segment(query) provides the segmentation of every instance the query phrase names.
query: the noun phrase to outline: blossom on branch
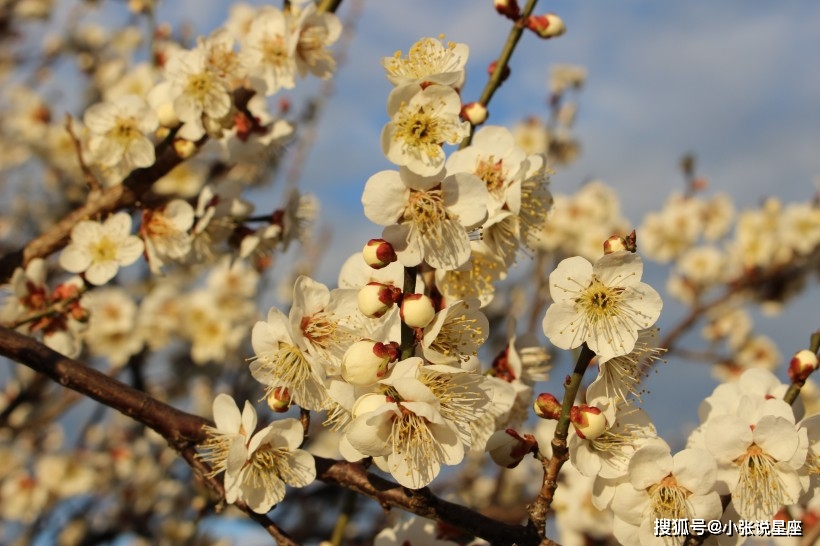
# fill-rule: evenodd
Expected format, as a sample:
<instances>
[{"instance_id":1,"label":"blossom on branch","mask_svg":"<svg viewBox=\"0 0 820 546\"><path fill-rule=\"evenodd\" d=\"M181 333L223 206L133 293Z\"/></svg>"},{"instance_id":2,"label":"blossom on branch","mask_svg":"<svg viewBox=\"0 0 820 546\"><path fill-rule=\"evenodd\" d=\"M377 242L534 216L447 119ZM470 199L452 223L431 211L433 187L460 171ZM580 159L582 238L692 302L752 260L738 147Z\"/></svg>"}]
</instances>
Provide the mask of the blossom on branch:
<instances>
[{"instance_id":1,"label":"blossom on branch","mask_svg":"<svg viewBox=\"0 0 820 546\"><path fill-rule=\"evenodd\" d=\"M130 265L140 257L144 247L142 240L130 234L132 221L129 214L122 212L111 216L102 223L93 221L81 221L71 230L71 242L60 255L60 265L67 271L74 273L84 273L87 281L94 285L103 285L115 276L120 266Z\"/></svg>"},{"instance_id":2,"label":"blossom on branch","mask_svg":"<svg viewBox=\"0 0 820 546\"><path fill-rule=\"evenodd\" d=\"M564 259L550 275L550 292L554 302L548 309L542 323L544 332L553 344L562 349L574 349L585 343L598 355L601 362L630 353L633 349L638 338L638 332L653 325L659 316L662 305L661 298L653 288L640 281L643 265L640 257L627 251L621 251L603 256L593 265L584 258L576 257Z\"/></svg>"}]
</instances>

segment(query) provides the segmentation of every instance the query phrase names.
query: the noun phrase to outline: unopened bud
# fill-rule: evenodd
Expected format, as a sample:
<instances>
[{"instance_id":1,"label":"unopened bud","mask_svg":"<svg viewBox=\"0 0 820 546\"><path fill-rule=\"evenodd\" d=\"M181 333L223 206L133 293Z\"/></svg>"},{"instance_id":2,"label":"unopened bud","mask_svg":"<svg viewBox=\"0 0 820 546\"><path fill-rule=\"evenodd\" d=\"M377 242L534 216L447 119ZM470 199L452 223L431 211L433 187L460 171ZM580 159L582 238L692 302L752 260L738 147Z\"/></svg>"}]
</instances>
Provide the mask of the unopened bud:
<instances>
[{"instance_id":1,"label":"unopened bud","mask_svg":"<svg viewBox=\"0 0 820 546\"><path fill-rule=\"evenodd\" d=\"M479 102L471 102L462 107L460 115L462 119L467 121L474 126L482 125L488 118L488 110L484 105Z\"/></svg>"},{"instance_id":2,"label":"unopened bud","mask_svg":"<svg viewBox=\"0 0 820 546\"><path fill-rule=\"evenodd\" d=\"M376 410L388 402L388 398L384 394L372 393L368 393L359 397L354 404L351 410L351 415L353 419Z\"/></svg>"},{"instance_id":3,"label":"unopened bud","mask_svg":"<svg viewBox=\"0 0 820 546\"><path fill-rule=\"evenodd\" d=\"M436 313L432 299L425 295L421 294L407 294L403 299L401 306L400 315L403 322L408 326L415 328L424 328L432 321Z\"/></svg>"},{"instance_id":4,"label":"unopened bud","mask_svg":"<svg viewBox=\"0 0 820 546\"><path fill-rule=\"evenodd\" d=\"M395 342L388 344L366 339L352 344L344 354L341 365L341 375L348 382L357 386L368 386L374 384L386 374L389 363L398 357L398 346Z\"/></svg>"},{"instance_id":5,"label":"unopened bud","mask_svg":"<svg viewBox=\"0 0 820 546\"><path fill-rule=\"evenodd\" d=\"M622 251L627 249L626 245L626 241L622 237L618 236L611 236L604 242L603 246L605 254L611 254L615 252Z\"/></svg>"},{"instance_id":6,"label":"unopened bud","mask_svg":"<svg viewBox=\"0 0 820 546\"><path fill-rule=\"evenodd\" d=\"M520 9L516 0L494 0L494 7L498 13L512 20L517 20L520 16Z\"/></svg>"},{"instance_id":7,"label":"unopened bud","mask_svg":"<svg viewBox=\"0 0 820 546\"><path fill-rule=\"evenodd\" d=\"M818 368L818 358L816 354L809 350L801 350L794 355L790 362L788 371L791 381L795 383L804 383L810 374Z\"/></svg>"},{"instance_id":8,"label":"unopened bud","mask_svg":"<svg viewBox=\"0 0 820 546\"><path fill-rule=\"evenodd\" d=\"M186 159L192 156L196 150L196 144L188 140L182 139L174 139L173 146L175 151L178 157L182 159Z\"/></svg>"},{"instance_id":9,"label":"unopened bud","mask_svg":"<svg viewBox=\"0 0 820 546\"><path fill-rule=\"evenodd\" d=\"M359 310L366 316L370 318L378 318L382 316L398 301L402 293L400 288L376 282L371 282L360 289L357 299Z\"/></svg>"},{"instance_id":10,"label":"unopened bud","mask_svg":"<svg viewBox=\"0 0 820 546\"><path fill-rule=\"evenodd\" d=\"M599 408L589 406L583 403L581 406L573 406L570 411L570 420L574 427L576 432L581 439L594 440L606 431L607 425L606 417Z\"/></svg>"},{"instance_id":11,"label":"unopened bud","mask_svg":"<svg viewBox=\"0 0 820 546\"><path fill-rule=\"evenodd\" d=\"M539 417L545 419L549 419L556 420L560 417L562 405L555 396L549 393L540 393L536 399L533 406L535 414Z\"/></svg>"},{"instance_id":12,"label":"unopened bud","mask_svg":"<svg viewBox=\"0 0 820 546\"><path fill-rule=\"evenodd\" d=\"M562 19L555 14L550 13L543 15L533 15L528 18L526 22L526 27L534 32L541 38L548 39L562 35L566 32L566 28Z\"/></svg>"},{"instance_id":13,"label":"unopened bud","mask_svg":"<svg viewBox=\"0 0 820 546\"><path fill-rule=\"evenodd\" d=\"M291 407L291 396L289 390L284 387L277 387L272 389L271 389L266 398L266 402L271 410L278 413L284 413Z\"/></svg>"},{"instance_id":14,"label":"unopened bud","mask_svg":"<svg viewBox=\"0 0 820 546\"><path fill-rule=\"evenodd\" d=\"M485 449L490 455L494 462L499 465L506 468L514 468L521 462L526 455L536 449L538 444L534 437L530 434L520 435L513 429L508 429L501 431L497 431L491 435L487 442Z\"/></svg>"},{"instance_id":15,"label":"unopened bud","mask_svg":"<svg viewBox=\"0 0 820 546\"><path fill-rule=\"evenodd\" d=\"M499 84L500 83L506 81L510 75L511 71L508 65L505 65L502 70ZM498 65L498 61L492 61L488 67L488 73L491 77L493 75Z\"/></svg>"},{"instance_id":16,"label":"unopened bud","mask_svg":"<svg viewBox=\"0 0 820 546\"><path fill-rule=\"evenodd\" d=\"M370 239L363 248L362 254L365 261L372 269L380 269L396 261L397 257L392 245L384 239Z\"/></svg>"}]
</instances>

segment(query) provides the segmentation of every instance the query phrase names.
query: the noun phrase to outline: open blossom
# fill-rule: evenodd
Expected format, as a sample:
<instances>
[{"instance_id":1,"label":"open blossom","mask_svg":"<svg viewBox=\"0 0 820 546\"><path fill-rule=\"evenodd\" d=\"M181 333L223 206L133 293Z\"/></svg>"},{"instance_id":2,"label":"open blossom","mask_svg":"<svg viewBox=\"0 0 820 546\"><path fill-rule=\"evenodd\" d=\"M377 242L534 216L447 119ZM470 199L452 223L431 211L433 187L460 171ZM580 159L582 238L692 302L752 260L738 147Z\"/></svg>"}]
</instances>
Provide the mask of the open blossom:
<instances>
[{"instance_id":1,"label":"open blossom","mask_svg":"<svg viewBox=\"0 0 820 546\"><path fill-rule=\"evenodd\" d=\"M381 138L382 150L390 161L399 166L405 166L413 172L423 176L434 176L444 167L445 159L443 144L459 144L469 133L469 123L460 119L461 102L458 94L450 87L434 84L423 89L416 84L409 84L393 90L388 99L388 114L392 120L383 128Z\"/></svg>"},{"instance_id":2,"label":"open blossom","mask_svg":"<svg viewBox=\"0 0 820 546\"><path fill-rule=\"evenodd\" d=\"M350 461L372 456L379 467L388 472L402 485L415 489L426 486L439 474L442 465L456 465L463 459L465 451L470 445L472 436L470 424L487 411L490 400L482 386L485 381L483 377L452 366L440 365L424 365L422 359L413 357L397 363L388 376L379 383L387 388L387 395L369 394L365 405L358 400L353 409L353 421L349 424L340 446L343 455Z\"/></svg>"},{"instance_id":3,"label":"open blossom","mask_svg":"<svg viewBox=\"0 0 820 546\"><path fill-rule=\"evenodd\" d=\"M274 8L266 8L252 21L249 31L243 42L241 57L248 69L252 87L267 96L271 96L281 89L292 89L295 85L295 76L297 71L296 52L299 37L295 28L292 16Z\"/></svg>"},{"instance_id":4,"label":"open blossom","mask_svg":"<svg viewBox=\"0 0 820 546\"><path fill-rule=\"evenodd\" d=\"M721 499L714 489L717 469L715 461L708 453L698 449L686 449L672 456L668 445L661 440L654 440L634 454L629 463L629 481L617 486L612 504L615 515L613 530L616 537L622 544L646 546L657 545L683 544L686 535L674 537L658 537L655 532L655 521L659 518L674 520L686 520L699 519L707 521L720 518L722 511Z\"/></svg>"},{"instance_id":5,"label":"open blossom","mask_svg":"<svg viewBox=\"0 0 820 546\"><path fill-rule=\"evenodd\" d=\"M458 365L477 354L479 347L485 342L489 332L489 322L485 315L479 310L479 304L477 300L464 301L459 300L452 303L437 313L431 323L424 328L423 339L421 345L424 357L432 363Z\"/></svg>"},{"instance_id":6,"label":"open blossom","mask_svg":"<svg viewBox=\"0 0 820 546\"><path fill-rule=\"evenodd\" d=\"M640 257L628 251L620 251L604 256L593 265L584 258L576 257L563 260L550 275L550 292L554 302L547 310L543 323L544 332L553 344L562 349L573 349L585 343L597 354L601 362L630 353L634 348L640 330L648 328L653 325L659 316L662 305L661 298L653 288L640 281L643 267Z\"/></svg>"},{"instance_id":7,"label":"open blossom","mask_svg":"<svg viewBox=\"0 0 820 546\"><path fill-rule=\"evenodd\" d=\"M471 248L468 231L478 227L486 218L487 191L483 182L473 174L461 173L443 177L423 178L403 168L401 171L382 171L370 177L366 184L362 199L366 216L375 223L385 226L383 238L392 244L401 263L406 266L413 266L425 261L436 269L454 270L463 265L470 257Z\"/></svg>"},{"instance_id":8,"label":"open blossom","mask_svg":"<svg viewBox=\"0 0 820 546\"><path fill-rule=\"evenodd\" d=\"M433 38L423 38L411 46L406 56L402 56L400 50L391 57L382 58L382 65L385 69L388 80L396 86L408 84L419 84L427 82L458 88L463 85L465 78L465 67L469 53L469 48L466 44L441 41Z\"/></svg>"},{"instance_id":9,"label":"open blossom","mask_svg":"<svg viewBox=\"0 0 820 546\"><path fill-rule=\"evenodd\" d=\"M102 223L91 221L81 221L71 230L71 242L60 255L60 266L72 273L85 273L86 280L93 285L105 284L115 276L120 266L130 265L138 259L143 250L143 243L138 237L130 235L132 221L129 214L122 212L111 216Z\"/></svg>"},{"instance_id":10,"label":"open blossom","mask_svg":"<svg viewBox=\"0 0 820 546\"><path fill-rule=\"evenodd\" d=\"M190 252L192 245L192 238L189 232L194 222L194 209L190 204L180 199L175 199L159 209L143 211L143 220L140 230L144 238L147 258L153 273L158 274L164 263L163 258L175 260L181 260Z\"/></svg>"},{"instance_id":11,"label":"open blossom","mask_svg":"<svg viewBox=\"0 0 820 546\"><path fill-rule=\"evenodd\" d=\"M189 51L181 51L172 56L165 65L166 76L170 86L170 97L173 102L173 110L183 125L179 132L181 137L194 141L198 140L207 132L203 120L203 116L213 120L219 120L227 115L231 108L231 98L228 87L228 83L210 64L206 50L202 47Z\"/></svg>"},{"instance_id":12,"label":"open blossom","mask_svg":"<svg viewBox=\"0 0 820 546\"><path fill-rule=\"evenodd\" d=\"M252 345L256 355L249 368L254 378L267 386L267 394L280 387L290 390L292 402L303 408L313 410L321 410L327 405L326 372L321 362L314 358L309 359L304 349L300 345L288 319L279 309L271 308L266 321L257 322L252 331Z\"/></svg>"},{"instance_id":13,"label":"open blossom","mask_svg":"<svg viewBox=\"0 0 820 546\"><path fill-rule=\"evenodd\" d=\"M154 145L148 136L159 127L158 117L142 98L134 95L126 95L113 101L98 103L88 108L82 121L92 134L88 145L94 162L107 167L117 167L122 166L125 171L141 167L147 167L153 164L155 160Z\"/></svg>"},{"instance_id":14,"label":"open blossom","mask_svg":"<svg viewBox=\"0 0 820 546\"><path fill-rule=\"evenodd\" d=\"M769 520L782 506L797 503L802 491L808 486L808 478L800 476L798 471L802 468L807 458L809 443L806 429L795 426L794 414L790 405L781 399L742 395L734 411L720 415L713 415L704 423L703 440L706 448L718 462L717 489L721 494L731 493L733 506L744 520Z\"/></svg>"},{"instance_id":15,"label":"open blossom","mask_svg":"<svg viewBox=\"0 0 820 546\"><path fill-rule=\"evenodd\" d=\"M330 77L335 70L336 62L327 47L336 42L340 36L342 31L341 23L335 14L327 12L317 13L315 4L310 2L298 13L296 25L298 29L298 38L296 46L296 61L299 74L303 77L308 73L324 79Z\"/></svg>"},{"instance_id":16,"label":"open blossom","mask_svg":"<svg viewBox=\"0 0 820 546\"><path fill-rule=\"evenodd\" d=\"M213 410L216 427L205 426L208 438L201 447L204 452L201 456L211 465L213 474L224 471L225 498L228 503L234 503L238 500L244 501L256 513L266 513L285 496L285 484L297 487L303 487L313 482L316 474L314 459L308 452L298 449L303 439L303 428L297 419L286 419L277 421L256 432L257 415L255 410L247 400L241 414L232 397L221 393L214 401Z\"/></svg>"}]
</instances>

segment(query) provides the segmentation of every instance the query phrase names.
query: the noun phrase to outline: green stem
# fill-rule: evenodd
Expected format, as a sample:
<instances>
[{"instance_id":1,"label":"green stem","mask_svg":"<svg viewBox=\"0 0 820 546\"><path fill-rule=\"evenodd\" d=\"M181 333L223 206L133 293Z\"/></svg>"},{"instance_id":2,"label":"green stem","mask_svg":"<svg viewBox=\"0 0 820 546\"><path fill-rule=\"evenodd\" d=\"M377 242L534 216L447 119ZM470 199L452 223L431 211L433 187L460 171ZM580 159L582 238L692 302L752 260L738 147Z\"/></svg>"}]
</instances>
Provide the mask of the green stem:
<instances>
[{"instance_id":1,"label":"green stem","mask_svg":"<svg viewBox=\"0 0 820 546\"><path fill-rule=\"evenodd\" d=\"M572 374L565 383L565 392L563 400L561 413L555 433L555 437L566 441L570 423L570 411L575 402L584 375L595 353L584 343L582 347Z\"/></svg>"},{"instance_id":2,"label":"green stem","mask_svg":"<svg viewBox=\"0 0 820 546\"><path fill-rule=\"evenodd\" d=\"M342 509L338 517L331 536L330 543L334 546L341 546L343 542L345 531L348 524L354 511L357 498L357 493L352 490L346 489L343 494Z\"/></svg>"},{"instance_id":3,"label":"green stem","mask_svg":"<svg viewBox=\"0 0 820 546\"><path fill-rule=\"evenodd\" d=\"M321 0L317 7L317 12L320 13L326 12L333 13L337 10L342 0Z\"/></svg>"},{"instance_id":4,"label":"green stem","mask_svg":"<svg viewBox=\"0 0 820 546\"><path fill-rule=\"evenodd\" d=\"M401 326L401 360L408 358L413 356L416 342L414 329L408 326L402 321ZM403 294L411 294L415 293L416 278L417 272L417 267L404 267L404 275Z\"/></svg>"},{"instance_id":5,"label":"green stem","mask_svg":"<svg viewBox=\"0 0 820 546\"><path fill-rule=\"evenodd\" d=\"M534 10L537 0L528 0L527 4L522 12L520 17L513 25L509 33L505 44L500 56L497 61L495 69L491 75L480 97L479 102L487 108L495 92L502 85L502 76L509 64L510 60L518 42L522 35L525 28L525 23ZM475 127L471 125L469 135L461 142L460 149L464 148L470 144L472 139Z\"/></svg>"}]
</instances>

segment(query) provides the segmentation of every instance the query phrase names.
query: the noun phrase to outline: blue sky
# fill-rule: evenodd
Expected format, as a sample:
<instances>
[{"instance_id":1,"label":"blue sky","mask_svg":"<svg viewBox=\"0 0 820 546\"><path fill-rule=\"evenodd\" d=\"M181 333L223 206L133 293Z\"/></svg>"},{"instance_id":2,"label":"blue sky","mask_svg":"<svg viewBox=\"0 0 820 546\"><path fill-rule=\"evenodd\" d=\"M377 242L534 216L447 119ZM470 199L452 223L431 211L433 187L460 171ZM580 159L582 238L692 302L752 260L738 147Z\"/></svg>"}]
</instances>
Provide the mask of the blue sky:
<instances>
[{"instance_id":1,"label":"blue sky","mask_svg":"<svg viewBox=\"0 0 820 546\"><path fill-rule=\"evenodd\" d=\"M682 187L677 165L683 152L696 153L699 173L711 180L711 191L728 191L739 207L750 207L772 194L788 202L812 197L820 172L820 68L815 57L820 48L820 3L734 0L673 2L552 0L535 12L553 11L563 18L569 31L563 37L546 42L525 34L512 61L512 76L497 93L490 107L490 123L510 124L530 114L544 115L548 69L554 63L581 64L588 72L575 131L583 146L579 161L553 176L552 187L556 193L570 193L588 179L601 178L617 190L626 216L637 226L646 212L659 207L671 192ZM366 179L380 170L394 168L380 153L379 135L386 118L386 100L391 86L384 77L379 59L406 48L421 37L445 34L448 40L468 43L471 51L463 100L476 100L486 80L485 67L498 55L511 24L493 11L490 0L366 0L346 62L337 75L335 91L319 124L319 136L300 185L318 196L323 208L321 224L330 228L333 237L316 277L333 285L339 264L381 230L364 219L359 199ZM648 409L663 427L685 427L695 419L695 398L707 395L716 384L704 367L669 362L650 383L653 393L647 400ZM775 338L784 354L803 346L812 327L809 299L803 298L775 320L757 316L758 331ZM230 2L213 3L207 12L197 0L164 3L159 19L190 22L199 33L208 33L225 19ZM667 300L667 308L659 324L668 329L684 311ZM666 279L663 269L649 266L649 280L661 290ZM344 0L339 15L345 19L353 0Z\"/></svg>"}]
</instances>

